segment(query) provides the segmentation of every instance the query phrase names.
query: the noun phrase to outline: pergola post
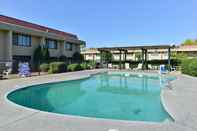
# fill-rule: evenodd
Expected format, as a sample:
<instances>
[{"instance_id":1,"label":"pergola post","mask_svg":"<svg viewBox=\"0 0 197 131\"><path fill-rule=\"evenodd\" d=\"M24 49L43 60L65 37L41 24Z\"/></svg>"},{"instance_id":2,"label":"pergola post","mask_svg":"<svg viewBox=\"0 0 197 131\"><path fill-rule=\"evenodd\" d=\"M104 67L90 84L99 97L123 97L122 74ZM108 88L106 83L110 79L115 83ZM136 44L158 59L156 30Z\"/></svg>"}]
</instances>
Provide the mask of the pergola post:
<instances>
[{"instance_id":1,"label":"pergola post","mask_svg":"<svg viewBox=\"0 0 197 131\"><path fill-rule=\"evenodd\" d=\"M127 55L127 51L125 49L124 54L124 70L126 68L125 63L126 65Z\"/></svg>"},{"instance_id":2,"label":"pergola post","mask_svg":"<svg viewBox=\"0 0 197 131\"><path fill-rule=\"evenodd\" d=\"M93 60L95 63L95 54L93 54Z\"/></svg>"},{"instance_id":3,"label":"pergola post","mask_svg":"<svg viewBox=\"0 0 197 131\"><path fill-rule=\"evenodd\" d=\"M147 53L148 53L147 49L144 50L145 54L145 59L144 63L145 65L145 69L147 69Z\"/></svg>"},{"instance_id":4,"label":"pergola post","mask_svg":"<svg viewBox=\"0 0 197 131\"><path fill-rule=\"evenodd\" d=\"M119 69L122 69L122 52L123 51L119 50L120 54L119 55Z\"/></svg>"},{"instance_id":5,"label":"pergola post","mask_svg":"<svg viewBox=\"0 0 197 131\"><path fill-rule=\"evenodd\" d=\"M144 49L142 47L141 51L142 49L142 68L144 71Z\"/></svg>"},{"instance_id":6,"label":"pergola post","mask_svg":"<svg viewBox=\"0 0 197 131\"><path fill-rule=\"evenodd\" d=\"M102 55L103 51L100 51L100 61L101 69L103 66L103 60Z\"/></svg>"},{"instance_id":7,"label":"pergola post","mask_svg":"<svg viewBox=\"0 0 197 131\"><path fill-rule=\"evenodd\" d=\"M170 71L171 64L171 48L168 48L168 66L170 72L171 70Z\"/></svg>"},{"instance_id":8,"label":"pergola post","mask_svg":"<svg viewBox=\"0 0 197 131\"><path fill-rule=\"evenodd\" d=\"M108 57L106 61L107 67L108 68L109 61L107 60L109 60ZM105 52L108 53L110 53L110 51Z\"/></svg>"}]
</instances>

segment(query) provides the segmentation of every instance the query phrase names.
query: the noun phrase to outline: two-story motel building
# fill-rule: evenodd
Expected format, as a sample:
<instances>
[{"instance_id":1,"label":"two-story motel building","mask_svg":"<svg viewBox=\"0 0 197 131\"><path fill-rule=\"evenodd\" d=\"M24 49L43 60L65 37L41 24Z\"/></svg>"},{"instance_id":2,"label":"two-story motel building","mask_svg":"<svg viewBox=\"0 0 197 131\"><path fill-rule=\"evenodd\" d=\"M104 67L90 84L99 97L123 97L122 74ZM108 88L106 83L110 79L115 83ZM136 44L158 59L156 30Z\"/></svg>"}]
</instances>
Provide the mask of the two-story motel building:
<instances>
[{"instance_id":1,"label":"two-story motel building","mask_svg":"<svg viewBox=\"0 0 197 131\"><path fill-rule=\"evenodd\" d=\"M168 50L160 48L154 49L153 47L152 50L150 45L150 49L148 51L147 56L147 60L151 61L152 60L168 60ZM197 46L193 45L194 46L177 46L171 49L171 53L175 53L178 54L183 53L190 57L197 57ZM102 53L99 50L99 48L88 48L82 52L86 61L95 61L99 63L101 59L100 54ZM140 49L137 49L133 50L128 50L126 54L126 61L138 61L139 58L138 57L141 53L142 51ZM111 51L112 55L113 61L119 61L121 56L122 60L124 60L124 54L121 54L120 56L120 52L118 51Z\"/></svg>"},{"instance_id":2,"label":"two-story motel building","mask_svg":"<svg viewBox=\"0 0 197 131\"><path fill-rule=\"evenodd\" d=\"M10 63L11 64L15 62L23 61L27 61L33 64L33 54L35 49L40 45L45 45L49 48L50 56L51 57L67 56L70 59L75 52L80 52L80 45L82 41L78 39L77 35L61 31L47 27L17 19L1 15L0 16L0 62Z\"/></svg>"}]
</instances>

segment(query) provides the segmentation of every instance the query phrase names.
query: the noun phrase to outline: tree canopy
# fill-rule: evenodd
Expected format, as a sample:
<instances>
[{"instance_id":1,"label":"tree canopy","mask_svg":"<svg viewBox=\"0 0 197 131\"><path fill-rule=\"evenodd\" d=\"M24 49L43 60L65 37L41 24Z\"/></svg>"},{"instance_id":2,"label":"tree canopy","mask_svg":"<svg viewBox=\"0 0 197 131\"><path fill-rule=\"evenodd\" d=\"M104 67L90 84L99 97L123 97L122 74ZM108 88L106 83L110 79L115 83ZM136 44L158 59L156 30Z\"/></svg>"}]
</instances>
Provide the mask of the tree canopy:
<instances>
[{"instance_id":1,"label":"tree canopy","mask_svg":"<svg viewBox=\"0 0 197 131\"><path fill-rule=\"evenodd\" d=\"M72 57L74 63L81 63L84 59L83 55L78 52L75 52Z\"/></svg>"},{"instance_id":2,"label":"tree canopy","mask_svg":"<svg viewBox=\"0 0 197 131\"><path fill-rule=\"evenodd\" d=\"M47 47L43 47L39 45L35 50L33 56L33 60L35 65L34 66L35 69L38 70L39 64L44 63L48 63L50 58L50 54L48 48Z\"/></svg>"},{"instance_id":3,"label":"tree canopy","mask_svg":"<svg viewBox=\"0 0 197 131\"><path fill-rule=\"evenodd\" d=\"M108 62L112 61L113 57L113 56L111 52L103 52L101 55L102 59L106 62Z\"/></svg>"},{"instance_id":4,"label":"tree canopy","mask_svg":"<svg viewBox=\"0 0 197 131\"><path fill-rule=\"evenodd\" d=\"M197 45L197 40L188 39L184 41L181 45Z\"/></svg>"}]
</instances>

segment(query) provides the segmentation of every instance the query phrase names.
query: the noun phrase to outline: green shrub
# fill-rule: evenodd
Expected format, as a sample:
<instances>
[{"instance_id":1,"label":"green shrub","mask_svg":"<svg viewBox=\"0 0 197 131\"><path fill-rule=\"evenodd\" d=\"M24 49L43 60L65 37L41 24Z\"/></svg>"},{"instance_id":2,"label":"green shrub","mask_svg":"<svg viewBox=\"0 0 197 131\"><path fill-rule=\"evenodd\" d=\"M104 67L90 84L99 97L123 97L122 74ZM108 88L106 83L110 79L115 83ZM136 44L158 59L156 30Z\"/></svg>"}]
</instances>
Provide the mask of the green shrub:
<instances>
[{"instance_id":1,"label":"green shrub","mask_svg":"<svg viewBox=\"0 0 197 131\"><path fill-rule=\"evenodd\" d=\"M191 60L187 59L182 59L181 62L181 72L185 74L188 74L190 72L189 69L189 64Z\"/></svg>"},{"instance_id":2,"label":"green shrub","mask_svg":"<svg viewBox=\"0 0 197 131\"><path fill-rule=\"evenodd\" d=\"M66 64L63 62L52 62L51 64L50 62L49 71L47 72L52 73L59 73L66 72Z\"/></svg>"},{"instance_id":3,"label":"green shrub","mask_svg":"<svg viewBox=\"0 0 197 131\"><path fill-rule=\"evenodd\" d=\"M132 63L131 65L130 63L130 68L133 69L138 67L138 63Z\"/></svg>"},{"instance_id":4,"label":"green shrub","mask_svg":"<svg viewBox=\"0 0 197 131\"><path fill-rule=\"evenodd\" d=\"M96 62L94 61L90 61L88 64L90 68L91 69L95 69L96 67Z\"/></svg>"},{"instance_id":5,"label":"green shrub","mask_svg":"<svg viewBox=\"0 0 197 131\"><path fill-rule=\"evenodd\" d=\"M189 75L193 76L197 76L197 59L194 60L193 59L189 65Z\"/></svg>"},{"instance_id":6,"label":"green shrub","mask_svg":"<svg viewBox=\"0 0 197 131\"><path fill-rule=\"evenodd\" d=\"M80 63L84 61L84 59L83 55L78 52L75 52L72 57L72 61L75 63Z\"/></svg>"},{"instance_id":7,"label":"green shrub","mask_svg":"<svg viewBox=\"0 0 197 131\"><path fill-rule=\"evenodd\" d=\"M80 64L70 64L69 66L68 64L67 70L70 71L77 71L82 70L82 68Z\"/></svg>"},{"instance_id":8,"label":"green shrub","mask_svg":"<svg viewBox=\"0 0 197 131\"><path fill-rule=\"evenodd\" d=\"M83 63L80 65L83 70L88 69L90 69L90 65L87 64L87 63Z\"/></svg>"},{"instance_id":9,"label":"green shrub","mask_svg":"<svg viewBox=\"0 0 197 131\"><path fill-rule=\"evenodd\" d=\"M41 64L40 67L41 72L48 72L49 68L49 64L43 63L45 64Z\"/></svg>"},{"instance_id":10,"label":"green shrub","mask_svg":"<svg viewBox=\"0 0 197 131\"><path fill-rule=\"evenodd\" d=\"M183 74L187 74L193 76L197 76L197 59L190 59L186 58L188 59L182 59L181 66L181 71Z\"/></svg>"}]
</instances>

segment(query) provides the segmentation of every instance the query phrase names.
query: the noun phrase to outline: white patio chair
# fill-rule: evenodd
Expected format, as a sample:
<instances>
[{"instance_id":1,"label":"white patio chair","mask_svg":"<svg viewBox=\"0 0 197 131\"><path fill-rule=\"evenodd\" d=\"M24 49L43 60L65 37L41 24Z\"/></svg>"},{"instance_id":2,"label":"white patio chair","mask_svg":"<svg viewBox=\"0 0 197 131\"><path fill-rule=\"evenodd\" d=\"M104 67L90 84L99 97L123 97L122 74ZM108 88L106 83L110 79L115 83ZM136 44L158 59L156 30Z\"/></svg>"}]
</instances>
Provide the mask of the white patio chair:
<instances>
[{"instance_id":1,"label":"white patio chair","mask_svg":"<svg viewBox=\"0 0 197 131\"><path fill-rule=\"evenodd\" d=\"M111 68L109 69L113 68L112 65L112 63L109 63L108 66L108 68Z\"/></svg>"},{"instance_id":2,"label":"white patio chair","mask_svg":"<svg viewBox=\"0 0 197 131\"><path fill-rule=\"evenodd\" d=\"M148 64L148 69L153 70L154 69L151 64Z\"/></svg>"},{"instance_id":3,"label":"white patio chair","mask_svg":"<svg viewBox=\"0 0 197 131\"><path fill-rule=\"evenodd\" d=\"M12 68L8 68L8 69L3 71L3 76L4 74L7 79L9 77L9 73L10 75L12 71Z\"/></svg>"},{"instance_id":4,"label":"white patio chair","mask_svg":"<svg viewBox=\"0 0 197 131\"><path fill-rule=\"evenodd\" d=\"M129 63L125 63L125 69L128 69L126 70L130 69L130 64Z\"/></svg>"},{"instance_id":5,"label":"white patio chair","mask_svg":"<svg viewBox=\"0 0 197 131\"><path fill-rule=\"evenodd\" d=\"M142 63L139 63L137 68L133 68L133 70L142 70Z\"/></svg>"}]
</instances>

